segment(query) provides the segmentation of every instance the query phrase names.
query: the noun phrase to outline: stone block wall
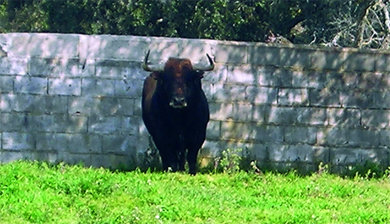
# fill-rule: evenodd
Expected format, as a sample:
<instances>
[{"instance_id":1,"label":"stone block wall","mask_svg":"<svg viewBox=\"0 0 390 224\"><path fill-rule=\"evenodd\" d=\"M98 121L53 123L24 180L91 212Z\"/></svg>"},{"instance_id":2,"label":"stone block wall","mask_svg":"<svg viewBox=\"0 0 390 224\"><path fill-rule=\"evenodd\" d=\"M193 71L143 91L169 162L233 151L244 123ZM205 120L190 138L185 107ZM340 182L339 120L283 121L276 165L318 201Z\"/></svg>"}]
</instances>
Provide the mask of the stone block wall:
<instances>
[{"instance_id":1,"label":"stone block wall","mask_svg":"<svg viewBox=\"0 0 390 224\"><path fill-rule=\"evenodd\" d=\"M382 51L333 48L318 49L305 46L283 46L252 43L170 38L100 35L9 33L0 35L0 162L7 162L19 159L44 160L54 162L83 163L87 165L129 169L149 166L156 156L141 117L140 101L143 79L149 74L140 69L146 50L151 49L150 62L163 62L170 56L190 58L193 63L207 63L206 53L210 54L216 62L215 70L206 74L203 80L203 87L209 101L211 117L207 133L207 139L201 151L200 159L203 163L212 162L227 148L241 148L244 157L257 161L259 166L281 169L296 168L310 171L315 170L320 162L330 165L336 171L342 171L351 166L362 165L368 162L387 168L390 164L389 146L390 142L390 53Z\"/></svg>"}]
</instances>

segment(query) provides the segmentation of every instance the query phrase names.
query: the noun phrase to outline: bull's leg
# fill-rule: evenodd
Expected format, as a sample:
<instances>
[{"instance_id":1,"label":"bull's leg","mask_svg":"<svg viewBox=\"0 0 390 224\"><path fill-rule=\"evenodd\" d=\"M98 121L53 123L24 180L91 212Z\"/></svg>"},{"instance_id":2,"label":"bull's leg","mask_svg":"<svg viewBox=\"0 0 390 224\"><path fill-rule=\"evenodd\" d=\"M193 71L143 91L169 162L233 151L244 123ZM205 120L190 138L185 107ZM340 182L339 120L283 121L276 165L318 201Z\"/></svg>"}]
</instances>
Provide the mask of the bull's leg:
<instances>
[{"instance_id":1,"label":"bull's leg","mask_svg":"<svg viewBox=\"0 0 390 224\"><path fill-rule=\"evenodd\" d=\"M171 171L176 172L178 169L178 161L176 153L174 153L174 149L173 151L172 148L167 152L166 152L164 156L161 156L163 165L163 170L166 171Z\"/></svg>"},{"instance_id":2,"label":"bull's leg","mask_svg":"<svg viewBox=\"0 0 390 224\"><path fill-rule=\"evenodd\" d=\"M169 138L160 138L158 139L154 139L155 144L158 150L161 157L163 169L165 171L169 171L169 170L173 171L177 171L178 165L177 159L177 155L174 144L172 142L174 141L169 141Z\"/></svg>"},{"instance_id":3,"label":"bull's leg","mask_svg":"<svg viewBox=\"0 0 390 224\"><path fill-rule=\"evenodd\" d=\"M172 163L169 158L170 157L165 154L167 153L160 153L161 159L162 161L163 171L168 171L170 166L171 167L172 167Z\"/></svg>"},{"instance_id":4,"label":"bull's leg","mask_svg":"<svg viewBox=\"0 0 390 224\"><path fill-rule=\"evenodd\" d=\"M199 149L197 148L193 148L188 150L187 159L189 167L189 174L194 175L196 175L197 169L197 157Z\"/></svg>"},{"instance_id":5,"label":"bull's leg","mask_svg":"<svg viewBox=\"0 0 390 224\"><path fill-rule=\"evenodd\" d=\"M179 136L178 143L178 151L177 155L178 159L178 167L179 171L184 171L185 169L185 142L184 137L181 133Z\"/></svg>"},{"instance_id":6,"label":"bull's leg","mask_svg":"<svg viewBox=\"0 0 390 224\"><path fill-rule=\"evenodd\" d=\"M180 171L184 171L185 169L185 152L184 150L180 152L179 151L178 158L178 170Z\"/></svg>"}]
</instances>

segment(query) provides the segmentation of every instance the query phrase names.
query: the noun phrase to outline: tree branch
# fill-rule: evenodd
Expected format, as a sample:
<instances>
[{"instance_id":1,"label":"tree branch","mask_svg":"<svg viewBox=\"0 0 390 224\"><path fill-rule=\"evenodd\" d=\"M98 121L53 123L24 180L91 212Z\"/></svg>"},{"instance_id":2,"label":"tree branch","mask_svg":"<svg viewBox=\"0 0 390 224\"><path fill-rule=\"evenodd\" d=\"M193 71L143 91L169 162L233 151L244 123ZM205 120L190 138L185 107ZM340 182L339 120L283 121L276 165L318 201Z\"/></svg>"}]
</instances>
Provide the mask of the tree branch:
<instances>
[{"instance_id":1,"label":"tree branch","mask_svg":"<svg viewBox=\"0 0 390 224\"><path fill-rule=\"evenodd\" d=\"M377 0L370 0L372 1L367 1L366 5L363 5L360 16L358 18L358 23L357 38L355 44L356 47L360 48L362 45L364 41L363 38L364 40L365 23L364 21L368 14L371 7L375 5L375 1Z\"/></svg>"}]
</instances>

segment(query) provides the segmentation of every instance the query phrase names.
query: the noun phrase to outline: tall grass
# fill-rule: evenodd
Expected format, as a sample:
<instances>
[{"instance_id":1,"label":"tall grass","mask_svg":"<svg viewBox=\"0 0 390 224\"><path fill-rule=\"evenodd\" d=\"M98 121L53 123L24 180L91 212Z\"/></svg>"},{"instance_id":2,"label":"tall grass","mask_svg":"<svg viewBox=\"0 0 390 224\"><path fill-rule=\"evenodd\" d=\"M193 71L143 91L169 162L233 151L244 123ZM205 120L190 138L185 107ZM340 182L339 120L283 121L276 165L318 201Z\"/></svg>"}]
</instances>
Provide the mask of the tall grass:
<instances>
[{"instance_id":1,"label":"tall grass","mask_svg":"<svg viewBox=\"0 0 390 224\"><path fill-rule=\"evenodd\" d=\"M0 223L390 223L390 179L386 176L370 179L359 176L352 178L343 178L326 173L307 176L300 176L293 172L286 174L267 173L260 175L247 172L203 174L192 176L182 173L139 172L114 172L104 169L84 168L80 166L52 165L46 163L18 161L0 166Z\"/></svg>"}]
</instances>

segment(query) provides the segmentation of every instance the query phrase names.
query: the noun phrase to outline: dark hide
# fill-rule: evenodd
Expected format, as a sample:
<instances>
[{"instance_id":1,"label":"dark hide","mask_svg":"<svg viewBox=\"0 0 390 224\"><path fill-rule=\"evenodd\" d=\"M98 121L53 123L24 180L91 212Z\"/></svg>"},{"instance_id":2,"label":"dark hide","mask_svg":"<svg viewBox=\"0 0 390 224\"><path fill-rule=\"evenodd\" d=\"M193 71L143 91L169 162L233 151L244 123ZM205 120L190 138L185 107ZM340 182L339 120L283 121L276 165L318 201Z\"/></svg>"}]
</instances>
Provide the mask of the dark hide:
<instances>
[{"instance_id":1,"label":"dark hide","mask_svg":"<svg viewBox=\"0 0 390 224\"><path fill-rule=\"evenodd\" d=\"M196 174L197 156L200 148L205 140L207 124L209 120L209 109L206 97L201 87L201 79L203 76L203 71L193 70L190 60L171 58L166 62L163 72L153 72L145 79L144 84L142 98L142 114L144 122L153 139L156 146L159 151L162 161L164 171L170 168L174 171L178 170L183 172L185 165L185 158L188 162L190 174Z\"/></svg>"}]
</instances>

